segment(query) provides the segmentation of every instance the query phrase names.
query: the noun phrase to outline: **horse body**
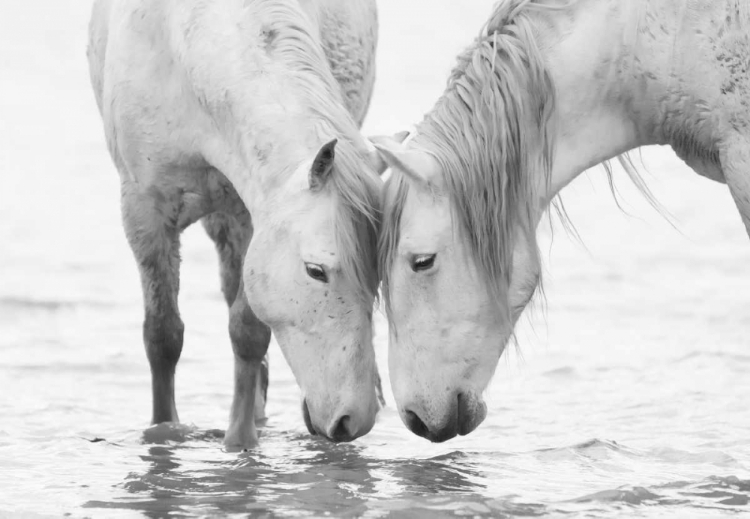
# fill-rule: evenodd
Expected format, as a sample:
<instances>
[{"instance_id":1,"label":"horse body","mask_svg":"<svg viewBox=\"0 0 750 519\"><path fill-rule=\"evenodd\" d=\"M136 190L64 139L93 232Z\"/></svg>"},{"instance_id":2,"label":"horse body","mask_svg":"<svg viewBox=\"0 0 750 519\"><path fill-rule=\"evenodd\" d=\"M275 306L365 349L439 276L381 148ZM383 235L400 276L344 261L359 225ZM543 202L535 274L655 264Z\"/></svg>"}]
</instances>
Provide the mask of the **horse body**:
<instances>
[{"instance_id":1,"label":"horse body","mask_svg":"<svg viewBox=\"0 0 750 519\"><path fill-rule=\"evenodd\" d=\"M254 417L263 416L267 367L264 362L272 328L304 394L303 407L307 428L335 440L350 440L370 430L378 407L375 391L377 376L371 342L371 311L377 279L373 252L379 214L379 181L358 128L366 113L373 86L377 24L374 0L253 0L248 2L145 0L97 0L90 25L89 60L92 84L102 117L109 150L121 177L123 223L141 273L145 306L144 339L152 373L153 423L178 420L174 399L174 370L182 348L183 325L176 302L179 285L179 233L200 218L219 251L223 292L230 308L229 330L235 356L235 393L225 444L245 448L257 440Z\"/></svg>"},{"instance_id":2,"label":"horse body","mask_svg":"<svg viewBox=\"0 0 750 519\"><path fill-rule=\"evenodd\" d=\"M733 147L731 141L750 132L748 109L750 86L747 71L749 8L738 2L709 2L647 1L627 3L579 1L573 4L571 17L561 22L554 34L539 36L541 46L550 45L545 58L557 92L558 122L557 155L553 163L551 193L552 197L583 170L636 147L651 144L668 145L699 174L720 182L727 182L720 155ZM565 156L575 154L582 158L575 159ZM538 13L549 19L551 14Z\"/></svg>"},{"instance_id":3,"label":"horse body","mask_svg":"<svg viewBox=\"0 0 750 519\"><path fill-rule=\"evenodd\" d=\"M584 170L642 145L669 144L697 173L727 184L750 234L750 6L741 1L620 0L507 0L500 2L476 41L460 58L443 95L405 147L383 138L375 143L386 161L402 174L393 176L387 187L381 243L381 268L391 330L389 356L392 385L402 418L413 432L437 442L472 431L487 413L480 393L486 388L518 317L539 286L540 268L535 232L539 221L561 189ZM628 170L638 183L637 171Z\"/></svg>"}]
</instances>

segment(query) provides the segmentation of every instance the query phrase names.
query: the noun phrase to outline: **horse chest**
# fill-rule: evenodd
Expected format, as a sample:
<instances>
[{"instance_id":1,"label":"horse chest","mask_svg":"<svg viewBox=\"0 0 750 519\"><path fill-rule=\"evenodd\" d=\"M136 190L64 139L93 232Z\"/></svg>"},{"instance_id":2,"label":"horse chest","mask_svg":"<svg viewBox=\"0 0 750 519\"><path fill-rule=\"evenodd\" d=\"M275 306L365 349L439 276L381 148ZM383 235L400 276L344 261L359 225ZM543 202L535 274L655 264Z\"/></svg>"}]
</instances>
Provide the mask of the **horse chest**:
<instances>
[{"instance_id":1,"label":"horse chest","mask_svg":"<svg viewBox=\"0 0 750 519\"><path fill-rule=\"evenodd\" d=\"M150 184L137 183L135 188L141 191L151 193L156 200L160 211L176 228L183 230L208 214L219 212L244 219L243 215L247 213L246 207L227 178L216 169L206 166L190 168L178 168L164 171Z\"/></svg>"}]
</instances>

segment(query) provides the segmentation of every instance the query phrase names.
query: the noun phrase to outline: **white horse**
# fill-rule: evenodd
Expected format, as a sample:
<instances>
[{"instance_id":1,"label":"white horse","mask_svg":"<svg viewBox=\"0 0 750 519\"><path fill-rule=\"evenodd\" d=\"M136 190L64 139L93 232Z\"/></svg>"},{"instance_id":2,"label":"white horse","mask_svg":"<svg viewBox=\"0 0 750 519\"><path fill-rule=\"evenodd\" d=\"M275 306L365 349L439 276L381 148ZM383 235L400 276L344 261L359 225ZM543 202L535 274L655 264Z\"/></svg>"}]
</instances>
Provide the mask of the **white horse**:
<instances>
[{"instance_id":1,"label":"white horse","mask_svg":"<svg viewBox=\"0 0 750 519\"><path fill-rule=\"evenodd\" d=\"M223 292L230 308L229 331L235 356L234 397L225 443L229 448L247 448L257 442L255 419L263 417L267 379L266 351L273 331L303 393L303 414L309 430L335 441L349 441L370 431L379 407L376 387L379 383L371 339L371 313L377 289L376 249L382 185L376 173L372 154L358 132L372 93L377 30L375 0L127 0L98 0L93 7L88 54L92 81L111 155L121 177L123 224L141 274L145 310L144 343L152 371L153 423L179 421L174 398L174 374L183 344L183 325L178 309L179 265L179 234L200 218L219 251Z\"/></svg>"},{"instance_id":2,"label":"white horse","mask_svg":"<svg viewBox=\"0 0 750 519\"><path fill-rule=\"evenodd\" d=\"M668 145L699 174L727 185L750 234L750 2L743 0L573 0L501 0L478 38L459 58L444 93L407 146L381 138L376 144L397 172L386 188L380 262L391 329L389 359L392 386L402 419L413 432L436 442L473 431L485 417L486 409L482 397L519 315L538 287L540 270L535 230L544 212L560 190L585 169L648 143Z\"/></svg>"}]
</instances>

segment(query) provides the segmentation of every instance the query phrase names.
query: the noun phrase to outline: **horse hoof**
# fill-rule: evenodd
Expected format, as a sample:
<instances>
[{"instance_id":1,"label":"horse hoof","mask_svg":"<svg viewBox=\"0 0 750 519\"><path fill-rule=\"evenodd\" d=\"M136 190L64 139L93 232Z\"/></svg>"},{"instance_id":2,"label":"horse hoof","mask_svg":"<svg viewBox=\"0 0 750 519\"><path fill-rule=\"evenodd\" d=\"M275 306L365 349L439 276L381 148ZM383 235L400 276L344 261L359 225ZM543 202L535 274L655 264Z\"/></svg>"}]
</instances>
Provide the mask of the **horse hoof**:
<instances>
[{"instance_id":1,"label":"horse hoof","mask_svg":"<svg viewBox=\"0 0 750 519\"><path fill-rule=\"evenodd\" d=\"M168 442L184 442L193 434L197 431L197 427L193 425L187 425L176 422L163 422L152 426L144 430L142 438L144 443L155 444L164 444Z\"/></svg>"},{"instance_id":2,"label":"horse hoof","mask_svg":"<svg viewBox=\"0 0 750 519\"><path fill-rule=\"evenodd\" d=\"M251 450L258 446L258 439L257 438L253 439L246 439L243 441L227 441L225 440L224 444L226 452L233 453L246 452Z\"/></svg>"},{"instance_id":3,"label":"horse hoof","mask_svg":"<svg viewBox=\"0 0 750 519\"><path fill-rule=\"evenodd\" d=\"M227 430L224 440L224 444L226 452L243 452L254 448L258 446L259 441L258 440L259 434L256 430L250 431L244 431L244 433L240 433L236 431Z\"/></svg>"}]
</instances>

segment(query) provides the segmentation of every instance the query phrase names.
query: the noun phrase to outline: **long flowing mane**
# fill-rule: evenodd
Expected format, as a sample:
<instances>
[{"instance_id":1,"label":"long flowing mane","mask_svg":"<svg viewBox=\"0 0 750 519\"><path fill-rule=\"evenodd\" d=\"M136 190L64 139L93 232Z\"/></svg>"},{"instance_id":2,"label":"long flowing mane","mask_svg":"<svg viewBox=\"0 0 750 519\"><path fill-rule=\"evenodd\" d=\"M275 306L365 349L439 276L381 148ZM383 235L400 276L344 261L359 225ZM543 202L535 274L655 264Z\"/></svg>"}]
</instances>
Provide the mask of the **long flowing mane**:
<instances>
[{"instance_id":1,"label":"long flowing mane","mask_svg":"<svg viewBox=\"0 0 750 519\"><path fill-rule=\"evenodd\" d=\"M377 240L381 217L381 182L367 159L367 152L359 136L359 129L347 109L341 86L334 77L318 36L311 31L310 25L298 2L286 0L261 0L265 23L264 28L268 52L285 63L290 74L290 87L298 89L300 98L304 100L311 120L324 121L313 129L321 143L331 139L331 128L339 140L333 172L329 184L337 197L335 229L342 274L357 286L364 297L376 297L379 281L377 267Z\"/></svg>"},{"instance_id":2,"label":"long flowing mane","mask_svg":"<svg viewBox=\"0 0 750 519\"><path fill-rule=\"evenodd\" d=\"M432 110L418 127L412 146L432 154L441 166L446 191L450 197L455 221L501 313L506 318L511 317L507 302L517 230L521 230L537 252L534 215L538 202L536 195L539 180L549 183L554 148L548 128L555 101L553 84L535 40L530 12L549 5L536 0L505 0L499 4L473 44L459 56L444 93ZM403 175L393 175L386 190L384 227L380 243L380 266L387 309L390 313L389 295L390 283L388 276L399 238L398 232L401 216L409 187Z\"/></svg>"}]
</instances>

